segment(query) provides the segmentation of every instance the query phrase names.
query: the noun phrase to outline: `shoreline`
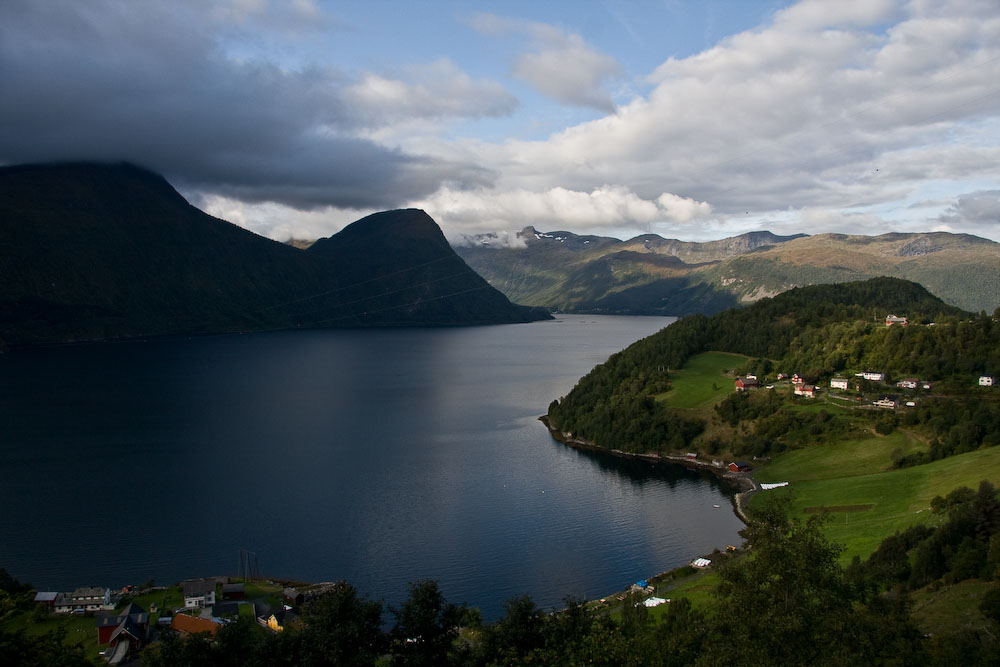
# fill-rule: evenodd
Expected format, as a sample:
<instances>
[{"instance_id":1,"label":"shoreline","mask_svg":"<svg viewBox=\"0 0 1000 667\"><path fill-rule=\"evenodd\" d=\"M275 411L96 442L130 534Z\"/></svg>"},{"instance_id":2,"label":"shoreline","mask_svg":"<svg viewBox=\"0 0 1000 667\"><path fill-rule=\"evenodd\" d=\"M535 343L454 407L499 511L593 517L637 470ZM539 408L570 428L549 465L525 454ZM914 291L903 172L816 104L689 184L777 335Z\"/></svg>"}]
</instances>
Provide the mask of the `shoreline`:
<instances>
[{"instance_id":1,"label":"shoreline","mask_svg":"<svg viewBox=\"0 0 1000 667\"><path fill-rule=\"evenodd\" d=\"M752 476L742 473L734 473L725 468L717 466L712 463L679 455L642 454L606 449L592 442L574 437L555 428L550 423L547 414L537 418L545 425L553 439L571 448L602 453L621 458L646 461L658 465L678 465L691 469L708 471L736 491L731 500L735 514L746 526L749 522L746 513L746 503L760 488ZM606 596L601 600L609 598L623 599L628 592L629 588ZM651 576L649 579L654 579L664 576L673 570L668 570Z\"/></svg>"},{"instance_id":2,"label":"shoreline","mask_svg":"<svg viewBox=\"0 0 1000 667\"><path fill-rule=\"evenodd\" d=\"M749 523L746 513L746 503L760 488L752 476L744 473L734 473L724 468L702 460L689 458L683 455L647 453L637 453L608 449L591 442L560 431L551 425L546 414L537 418L545 425L553 439L571 448L602 453L620 458L640 460L656 464L678 465L691 469L708 471L737 491L732 498L734 513L745 524Z\"/></svg>"}]
</instances>

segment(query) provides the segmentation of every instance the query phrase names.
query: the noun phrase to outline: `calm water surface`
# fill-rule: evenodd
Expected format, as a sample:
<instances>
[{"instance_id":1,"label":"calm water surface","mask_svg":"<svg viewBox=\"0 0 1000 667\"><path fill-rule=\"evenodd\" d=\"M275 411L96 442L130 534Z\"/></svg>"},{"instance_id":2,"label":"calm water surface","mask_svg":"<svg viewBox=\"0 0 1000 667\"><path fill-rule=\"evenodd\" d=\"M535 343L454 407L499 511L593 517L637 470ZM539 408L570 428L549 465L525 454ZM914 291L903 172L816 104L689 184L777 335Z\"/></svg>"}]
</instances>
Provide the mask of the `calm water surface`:
<instances>
[{"instance_id":1,"label":"calm water surface","mask_svg":"<svg viewBox=\"0 0 1000 667\"><path fill-rule=\"evenodd\" d=\"M17 351L0 357L0 566L44 590L69 590L77 586L176 581L197 576L237 573L239 549L255 552L262 575L312 581L346 579L367 595L395 604L405 599L408 581L437 578L448 600L479 606L488 620L499 616L504 599L527 592L544 608L558 607L563 596L599 597L735 540L742 525L731 512L730 493L709 476L577 452L553 441L537 418L581 376L620 348L669 324L673 318L563 316L553 322L478 328L374 331L310 331Z\"/></svg>"}]
</instances>

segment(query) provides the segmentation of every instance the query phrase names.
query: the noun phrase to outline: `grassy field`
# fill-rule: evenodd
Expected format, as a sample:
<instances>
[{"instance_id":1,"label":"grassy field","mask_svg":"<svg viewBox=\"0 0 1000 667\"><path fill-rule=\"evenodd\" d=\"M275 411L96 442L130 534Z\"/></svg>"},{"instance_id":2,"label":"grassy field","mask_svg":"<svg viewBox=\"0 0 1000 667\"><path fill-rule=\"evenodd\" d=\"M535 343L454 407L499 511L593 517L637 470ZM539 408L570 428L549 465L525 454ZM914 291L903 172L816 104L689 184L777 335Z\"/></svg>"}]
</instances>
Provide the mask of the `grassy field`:
<instances>
[{"instance_id":1,"label":"grassy field","mask_svg":"<svg viewBox=\"0 0 1000 667\"><path fill-rule=\"evenodd\" d=\"M904 434L895 433L887 437L843 442L835 445L819 446L787 453L755 472L756 480L766 482L789 481L790 486L757 494L750 504L762 502L765 494L787 494L791 496L793 513L804 517L808 508L872 505L870 510L832 512L824 531L829 538L845 547L842 561L847 563L854 554L866 558L884 538L917 523L939 520L929 512L930 500L937 495L944 495L961 485L976 489L981 479L1000 480L1000 448L981 450L910 468L889 470L889 453L897 447L907 451L924 445Z\"/></svg>"},{"instance_id":2,"label":"grassy field","mask_svg":"<svg viewBox=\"0 0 1000 667\"><path fill-rule=\"evenodd\" d=\"M664 400L669 407L677 409L704 409L709 408L724 398L733 391L732 379L725 375L726 370L743 367L748 359L741 355L718 352L708 352L691 357L682 369L670 372L672 387L669 391L657 397Z\"/></svg>"},{"instance_id":3,"label":"grassy field","mask_svg":"<svg viewBox=\"0 0 1000 667\"><path fill-rule=\"evenodd\" d=\"M86 615L52 614L39 618L32 618L30 614L24 614L16 615L5 621L3 626L6 631L17 633L23 633L29 636L37 636L58 631L64 633L63 643L67 645L83 647L86 656L97 664L106 664L99 656L99 651L107 646L98 646L97 639L96 621L95 617Z\"/></svg>"}]
</instances>

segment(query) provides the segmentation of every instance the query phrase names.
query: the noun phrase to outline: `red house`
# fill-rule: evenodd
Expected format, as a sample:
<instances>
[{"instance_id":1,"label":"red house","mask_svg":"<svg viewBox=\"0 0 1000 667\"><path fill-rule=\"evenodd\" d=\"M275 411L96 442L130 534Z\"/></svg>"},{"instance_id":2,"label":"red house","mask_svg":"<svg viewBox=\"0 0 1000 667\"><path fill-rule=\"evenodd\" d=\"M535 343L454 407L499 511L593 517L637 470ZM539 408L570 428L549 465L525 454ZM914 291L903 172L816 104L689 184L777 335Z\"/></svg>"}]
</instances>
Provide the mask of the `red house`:
<instances>
[{"instance_id":1,"label":"red house","mask_svg":"<svg viewBox=\"0 0 1000 667\"><path fill-rule=\"evenodd\" d=\"M755 389L759 386L757 380L752 378L743 378L737 377L735 381L735 391L744 391L747 389Z\"/></svg>"},{"instance_id":2,"label":"red house","mask_svg":"<svg viewBox=\"0 0 1000 667\"><path fill-rule=\"evenodd\" d=\"M146 637L149 621L149 615L140 607L133 602L117 615L107 615L101 616L97 619L98 643L116 645L121 637L127 637L133 648L137 648Z\"/></svg>"},{"instance_id":3,"label":"red house","mask_svg":"<svg viewBox=\"0 0 1000 667\"><path fill-rule=\"evenodd\" d=\"M728 470L732 472L747 472L751 470L750 464L744 461L739 461L737 462L731 462L728 467Z\"/></svg>"}]
</instances>

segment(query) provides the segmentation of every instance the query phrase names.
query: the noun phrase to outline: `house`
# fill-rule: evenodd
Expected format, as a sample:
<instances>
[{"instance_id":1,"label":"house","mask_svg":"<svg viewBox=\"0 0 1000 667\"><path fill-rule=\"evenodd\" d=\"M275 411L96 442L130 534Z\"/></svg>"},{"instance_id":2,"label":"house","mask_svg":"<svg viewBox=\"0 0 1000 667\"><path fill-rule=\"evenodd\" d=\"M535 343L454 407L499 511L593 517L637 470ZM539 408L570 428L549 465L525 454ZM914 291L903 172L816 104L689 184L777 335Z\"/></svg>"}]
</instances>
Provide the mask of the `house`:
<instances>
[{"instance_id":1,"label":"house","mask_svg":"<svg viewBox=\"0 0 1000 667\"><path fill-rule=\"evenodd\" d=\"M728 465L728 470L732 472L737 472L741 473L750 471L752 469L749 463L742 461L732 462Z\"/></svg>"},{"instance_id":2,"label":"house","mask_svg":"<svg viewBox=\"0 0 1000 667\"><path fill-rule=\"evenodd\" d=\"M778 373L777 376L777 380L780 381L786 379L788 376L784 373Z\"/></svg>"},{"instance_id":3,"label":"house","mask_svg":"<svg viewBox=\"0 0 1000 667\"><path fill-rule=\"evenodd\" d=\"M182 582L183 593L185 602L185 609L201 608L213 605L216 601L216 583L214 579L196 579Z\"/></svg>"},{"instance_id":4,"label":"house","mask_svg":"<svg viewBox=\"0 0 1000 667\"><path fill-rule=\"evenodd\" d=\"M130 603L127 607L117 614L105 614L97 617L98 643L115 645L120 641L127 638L136 650L146 638L149 625L149 614L135 603Z\"/></svg>"},{"instance_id":5,"label":"house","mask_svg":"<svg viewBox=\"0 0 1000 667\"><path fill-rule=\"evenodd\" d=\"M980 376L979 381L979 386L992 387L994 384L994 378L991 376Z\"/></svg>"},{"instance_id":6,"label":"house","mask_svg":"<svg viewBox=\"0 0 1000 667\"><path fill-rule=\"evenodd\" d=\"M188 615L183 613L177 613L172 620L170 626L173 630L183 635L190 635L204 633L214 636L218 630L220 624L212 620Z\"/></svg>"},{"instance_id":7,"label":"house","mask_svg":"<svg viewBox=\"0 0 1000 667\"><path fill-rule=\"evenodd\" d=\"M888 314L885 319L885 325L888 326L896 325L905 326L909 323L906 317L898 317L893 314Z\"/></svg>"},{"instance_id":8,"label":"house","mask_svg":"<svg viewBox=\"0 0 1000 667\"><path fill-rule=\"evenodd\" d=\"M873 405L879 408L886 409L895 409L897 406L897 401L895 397L887 396L873 402Z\"/></svg>"},{"instance_id":9,"label":"house","mask_svg":"<svg viewBox=\"0 0 1000 667\"><path fill-rule=\"evenodd\" d=\"M867 371L863 371L860 375L863 379L876 382L883 382L885 377L883 373L879 372Z\"/></svg>"},{"instance_id":10,"label":"house","mask_svg":"<svg viewBox=\"0 0 1000 667\"><path fill-rule=\"evenodd\" d=\"M900 381L896 383L897 388L910 389L916 389L919 385L919 380L912 378L907 378Z\"/></svg>"},{"instance_id":11,"label":"house","mask_svg":"<svg viewBox=\"0 0 1000 667\"><path fill-rule=\"evenodd\" d=\"M83 587L75 589L72 593L58 593L54 599L52 605L55 613L80 613L106 611L110 611L114 609L112 590L101 587Z\"/></svg>"},{"instance_id":12,"label":"house","mask_svg":"<svg viewBox=\"0 0 1000 667\"><path fill-rule=\"evenodd\" d=\"M298 617L292 609L284 605L268 605L264 600L256 600L254 603L254 614L259 625L266 627L276 632L282 632L286 626L297 621Z\"/></svg>"},{"instance_id":13,"label":"house","mask_svg":"<svg viewBox=\"0 0 1000 667\"><path fill-rule=\"evenodd\" d=\"M243 600L245 597L245 583L228 583L222 585L222 598L224 601L237 600Z\"/></svg>"},{"instance_id":14,"label":"house","mask_svg":"<svg viewBox=\"0 0 1000 667\"><path fill-rule=\"evenodd\" d=\"M797 372L791 376L791 380L792 384L801 383L805 381L804 377L800 376Z\"/></svg>"},{"instance_id":15,"label":"house","mask_svg":"<svg viewBox=\"0 0 1000 667\"><path fill-rule=\"evenodd\" d=\"M305 597L303 593L293 588L286 587L283 591L282 595L286 604L294 606L302 605Z\"/></svg>"},{"instance_id":16,"label":"house","mask_svg":"<svg viewBox=\"0 0 1000 667\"><path fill-rule=\"evenodd\" d=\"M803 396L809 398L815 398L815 391L816 387L814 385L800 384L796 384L794 390L795 395Z\"/></svg>"},{"instance_id":17,"label":"house","mask_svg":"<svg viewBox=\"0 0 1000 667\"><path fill-rule=\"evenodd\" d=\"M840 377L836 377L831 379L830 384L831 388L845 390L849 390L849 379Z\"/></svg>"},{"instance_id":18,"label":"house","mask_svg":"<svg viewBox=\"0 0 1000 667\"><path fill-rule=\"evenodd\" d=\"M735 381L735 391L744 391L748 389L755 389L759 387L757 380L748 377L744 378L737 377Z\"/></svg>"}]
</instances>

